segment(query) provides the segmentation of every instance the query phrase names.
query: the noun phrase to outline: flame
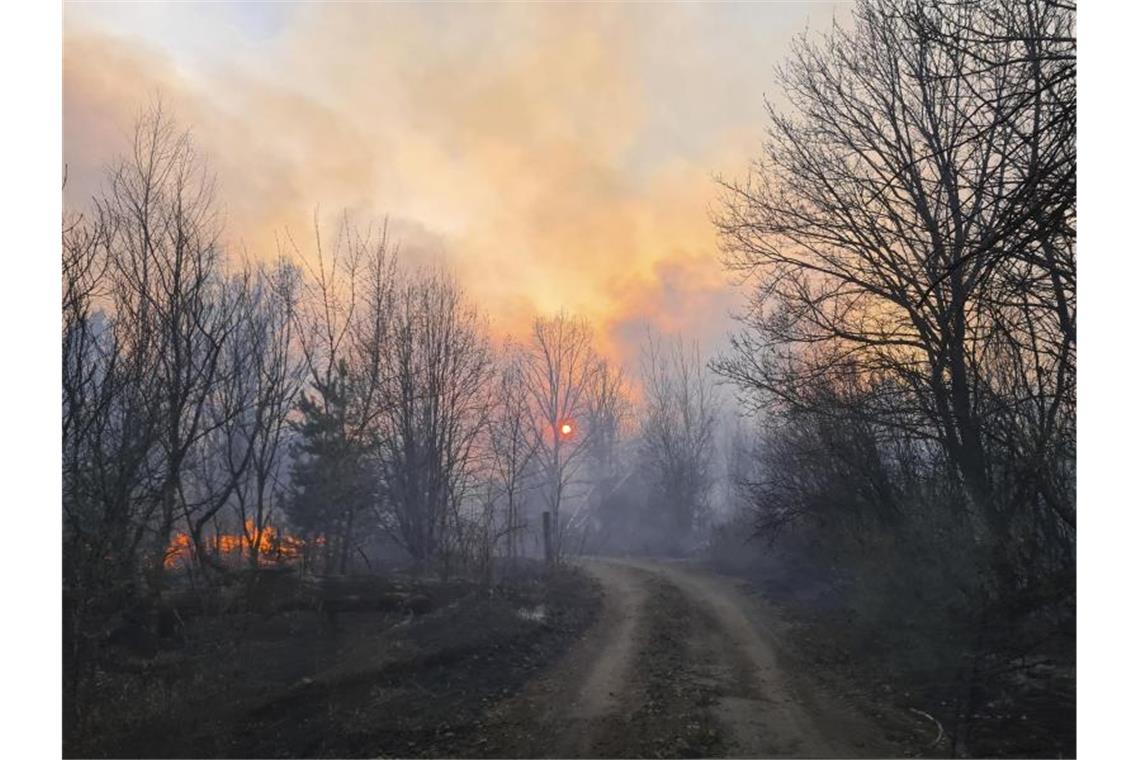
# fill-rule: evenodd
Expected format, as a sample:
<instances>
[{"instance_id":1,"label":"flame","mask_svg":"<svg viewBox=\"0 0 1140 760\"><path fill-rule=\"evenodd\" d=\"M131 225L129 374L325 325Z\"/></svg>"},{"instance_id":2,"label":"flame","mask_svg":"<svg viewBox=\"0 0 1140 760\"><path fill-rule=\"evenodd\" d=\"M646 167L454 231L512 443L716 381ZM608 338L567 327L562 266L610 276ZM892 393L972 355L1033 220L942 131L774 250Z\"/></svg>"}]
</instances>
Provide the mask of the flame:
<instances>
[{"instance_id":1,"label":"flame","mask_svg":"<svg viewBox=\"0 0 1140 760\"><path fill-rule=\"evenodd\" d=\"M245 520L244 532L233 534L217 534L204 542L208 548L214 548L224 560L237 561L256 546L260 557L268 564L278 564L296 560L300 558L306 546L305 540L288 534L281 534L271 525L266 525L258 535L253 520ZM189 533L181 532L173 536L166 552L164 564L168 569L183 563L188 563L193 559L194 545ZM324 544L324 536L318 536L311 542L318 546Z\"/></svg>"}]
</instances>

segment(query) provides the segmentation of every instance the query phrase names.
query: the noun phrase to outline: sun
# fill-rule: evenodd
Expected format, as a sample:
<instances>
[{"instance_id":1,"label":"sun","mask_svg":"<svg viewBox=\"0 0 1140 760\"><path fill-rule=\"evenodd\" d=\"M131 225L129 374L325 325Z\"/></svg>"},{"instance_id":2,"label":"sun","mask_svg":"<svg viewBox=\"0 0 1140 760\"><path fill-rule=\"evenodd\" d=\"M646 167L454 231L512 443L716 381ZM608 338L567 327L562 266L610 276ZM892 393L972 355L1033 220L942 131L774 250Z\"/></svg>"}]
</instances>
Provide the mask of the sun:
<instances>
[{"instance_id":1,"label":"sun","mask_svg":"<svg viewBox=\"0 0 1140 760\"><path fill-rule=\"evenodd\" d=\"M573 430L572 424L565 422L561 424L560 432L565 436L571 434Z\"/></svg>"}]
</instances>

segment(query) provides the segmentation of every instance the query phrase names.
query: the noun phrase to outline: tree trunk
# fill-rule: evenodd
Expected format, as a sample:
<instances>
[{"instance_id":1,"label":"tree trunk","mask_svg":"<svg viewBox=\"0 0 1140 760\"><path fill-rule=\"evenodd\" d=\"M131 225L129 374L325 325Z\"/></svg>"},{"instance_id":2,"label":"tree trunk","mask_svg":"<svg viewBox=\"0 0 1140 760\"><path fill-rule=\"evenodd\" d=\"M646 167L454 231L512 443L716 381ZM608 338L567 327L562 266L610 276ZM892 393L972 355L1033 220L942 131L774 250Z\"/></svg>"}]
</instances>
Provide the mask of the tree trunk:
<instances>
[{"instance_id":1,"label":"tree trunk","mask_svg":"<svg viewBox=\"0 0 1140 760\"><path fill-rule=\"evenodd\" d=\"M544 558L547 565L553 565L555 558L555 554L552 539L551 512L545 510L542 515L543 525Z\"/></svg>"}]
</instances>

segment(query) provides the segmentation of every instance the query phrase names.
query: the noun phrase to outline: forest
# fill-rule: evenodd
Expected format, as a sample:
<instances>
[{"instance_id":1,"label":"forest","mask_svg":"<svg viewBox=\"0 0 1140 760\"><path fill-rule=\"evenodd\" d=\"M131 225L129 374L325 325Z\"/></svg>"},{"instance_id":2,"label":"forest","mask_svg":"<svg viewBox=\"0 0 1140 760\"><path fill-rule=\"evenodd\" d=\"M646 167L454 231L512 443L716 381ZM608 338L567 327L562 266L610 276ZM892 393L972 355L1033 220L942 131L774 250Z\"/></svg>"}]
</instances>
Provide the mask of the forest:
<instances>
[{"instance_id":1,"label":"forest","mask_svg":"<svg viewBox=\"0 0 1140 760\"><path fill-rule=\"evenodd\" d=\"M141 99L128 150L110 160L98 194L62 218L63 715L66 756L710 756L738 750L783 755L1074 756L1076 738L1076 63L1073 7L1054 0L858 2L850 22L799 38L780 66L763 149L734 175L716 178L717 263L746 299L725 351L710 354L692 334L646 330L634 362L612 356L587 318L568 311L536 315L525 333L505 336L447 266L406 260L386 219L314 216L309 230L279 230L275 251L227 248L224 193L191 130L162 98ZM725 586L696 587L690 564L750 584L789 626L776 655L785 670L829 674L824 693L844 695L880 723L865 744L766 743L800 718L776 716L752 746L721 685L702 693L698 637L737 629L703 623ZM621 672L640 685L631 723L543 712L529 685L592 639L636 641ZM554 724L561 743L520 745L521 728ZM789 694L813 690L789 674ZM646 610L625 628L619 615ZM829 712L821 696L809 718Z\"/></svg>"}]
</instances>

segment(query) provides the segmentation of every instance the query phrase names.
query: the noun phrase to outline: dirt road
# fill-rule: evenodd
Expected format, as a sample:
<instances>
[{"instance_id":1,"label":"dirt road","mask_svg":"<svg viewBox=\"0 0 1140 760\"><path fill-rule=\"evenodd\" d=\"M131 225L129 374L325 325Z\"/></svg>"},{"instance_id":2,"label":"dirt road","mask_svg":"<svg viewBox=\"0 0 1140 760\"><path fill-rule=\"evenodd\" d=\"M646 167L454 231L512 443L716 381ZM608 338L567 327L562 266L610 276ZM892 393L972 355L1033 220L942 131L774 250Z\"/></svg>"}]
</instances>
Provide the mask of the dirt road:
<instances>
[{"instance_id":1,"label":"dirt road","mask_svg":"<svg viewBox=\"0 0 1140 760\"><path fill-rule=\"evenodd\" d=\"M601 583L605 596L600 619L553 670L531 683L519 697L502 707L497 720L516 726L517 754L552 757L707 756L764 757L844 757L901 755L904 749L891 745L861 712L790 666L780 646L780 623L771 612L732 581L689 564L642 560L583 559L582 566Z\"/></svg>"}]
</instances>

